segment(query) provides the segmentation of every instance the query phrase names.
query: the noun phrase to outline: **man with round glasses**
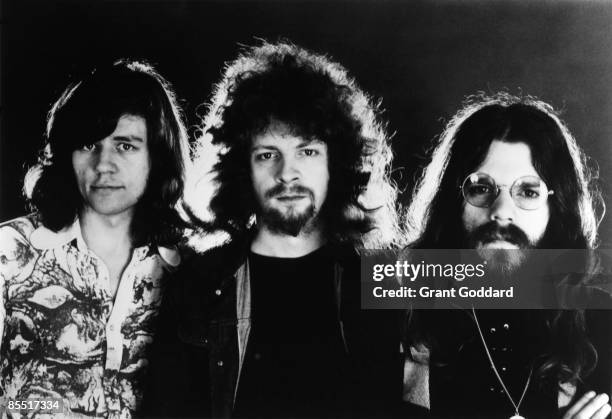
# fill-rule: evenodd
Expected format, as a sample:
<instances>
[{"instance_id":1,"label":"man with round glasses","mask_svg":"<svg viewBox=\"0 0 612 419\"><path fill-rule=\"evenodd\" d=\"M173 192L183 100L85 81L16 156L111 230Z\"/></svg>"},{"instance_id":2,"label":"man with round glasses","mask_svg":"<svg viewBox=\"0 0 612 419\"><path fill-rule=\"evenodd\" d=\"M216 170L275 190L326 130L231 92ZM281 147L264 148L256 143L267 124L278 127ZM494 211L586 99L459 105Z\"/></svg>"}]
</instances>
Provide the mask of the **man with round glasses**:
<instances>
[{"instance_id":1,"label":"man with round glasses","mask_svg":"<svg viewBox=\"0 0 612 419\"><path fill-rule=\"evenodd\" d=\"M502 188L507 188L516 206L525 210L536 210L543 204L554 191L549 191L543 180L536 176L523 176L517 179L508 188L508 185L498 185L493 178L485 173L471 173L465 180L462 185L462 193L465 200L471 205L482 208L488 208L492 206L499 196Z\"/></svg>"},{"instance_id":2,"label":"man with round glasses","mask_svg":"<svg viewBox=\"0 0 612 419\"><path fill-rule=\"evenodd\" d=\"M519 275L527 262L525 249L591 249L596 247L598 217L596 210L600 194L592 188L594 178L587 167L585 157L566 127L549 105L529 97L519 98L504 93L489 97L474 97L449 122L418 185L409 210L413 247L424 249L475 249L488 263L488 268L509 275ZM593 325L603 325L600 317L594 324L590 313L577 310L460 310L412 311L408 317L405 347L412 349L408 353L405 399L429 408L434 417L499 418L603 418L609 416L610 364L609 342L595 342L609 340L609 333L593 333Z\"/></svg>"}]
</instances>

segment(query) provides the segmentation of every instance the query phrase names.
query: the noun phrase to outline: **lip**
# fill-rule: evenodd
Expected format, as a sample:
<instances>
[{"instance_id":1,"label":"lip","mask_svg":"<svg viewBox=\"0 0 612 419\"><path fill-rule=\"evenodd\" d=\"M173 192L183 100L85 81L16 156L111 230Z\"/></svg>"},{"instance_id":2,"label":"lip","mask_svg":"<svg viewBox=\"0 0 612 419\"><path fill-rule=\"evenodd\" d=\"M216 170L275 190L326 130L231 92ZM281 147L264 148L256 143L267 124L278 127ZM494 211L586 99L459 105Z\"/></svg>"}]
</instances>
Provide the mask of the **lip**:
<instances>
[{"instance_id":1,"label":"lip","mask_svg":"<svg viewBox=\"0 0 612 419\"><path fill-rule=\"evenodd\" d=\"M295 195L285 195L277 196L276 199L282 201L290 201L303 199L307 197L306 195L297 194Z\"/></svg>"},{"instance_id":2,"label":"lip","mask_svg":"<svg viewBox=\"0 0 612 419\"><path fill-rule=\"evenodd\" d=\"M96 190L116 190L124 188L122 186L108 185L93 185L92 184L91 189Z\"/></svg>"},{"instance_id":3,"label":"lip","mask_svg":"<svg viewBox=\"0 0 612 419\"><path fill-rule=\"evenodd\" d=\"M506 249L510 250L519 249L519 247L517 244L501 239L493 239L495 240L488 241L481 244L481 248L486 249Z\"/></svg>"}]
</instances>

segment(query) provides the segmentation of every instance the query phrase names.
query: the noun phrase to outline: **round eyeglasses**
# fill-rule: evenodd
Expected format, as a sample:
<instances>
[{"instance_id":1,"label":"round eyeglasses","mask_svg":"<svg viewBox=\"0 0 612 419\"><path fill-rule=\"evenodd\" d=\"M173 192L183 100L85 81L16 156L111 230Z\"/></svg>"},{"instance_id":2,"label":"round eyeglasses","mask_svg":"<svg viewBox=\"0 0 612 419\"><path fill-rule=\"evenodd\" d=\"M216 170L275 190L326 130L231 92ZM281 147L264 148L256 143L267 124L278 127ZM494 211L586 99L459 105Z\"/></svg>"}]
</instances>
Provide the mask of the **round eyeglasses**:
<instances>
[{"instance_id":1,"label":"round eyeglasses","mask_svg":"<svg viewBox=\"0 0 612 419\"><path fill-rule=\"evenodd\" d=\"M472 173L466 177L461 187L462 194L466 202L476 207L485 208L491 207L499 195L502 188L506 188L508 185L497 185L494 179L488 175L483 173ZM543 204L554 191L548 189L543 180L536 176L524 176L515 180L509 188L509 192L515 204L520 208L526 210L535 210L542 206Z\"/></svg>"}]
</instances>

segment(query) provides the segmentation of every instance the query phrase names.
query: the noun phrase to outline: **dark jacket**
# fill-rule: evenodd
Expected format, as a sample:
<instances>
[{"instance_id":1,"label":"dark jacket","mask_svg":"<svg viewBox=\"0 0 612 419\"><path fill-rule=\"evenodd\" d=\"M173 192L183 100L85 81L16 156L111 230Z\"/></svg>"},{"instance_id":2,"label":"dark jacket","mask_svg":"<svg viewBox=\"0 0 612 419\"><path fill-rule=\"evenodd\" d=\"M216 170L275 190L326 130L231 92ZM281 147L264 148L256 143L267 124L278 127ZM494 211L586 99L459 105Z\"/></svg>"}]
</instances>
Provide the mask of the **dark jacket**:
<instances>
[{"instance_id":1,"label":"dark jacket","mask_svg":"<svg viewBox=\"0 0 612 419\"><path fill-rule=\"evenodd\" d=\"M145 396L145 416L178 417L197 416L230 417L233 409L251 326L248 252L250 241L235 241L192 258L183 265L166 294L160 317L159 331L151 358L150 385ZM358 382L353 402L354 412L363 417L389 417L404 415L406 407L402 403L403 356L400 352L400 335L398 313L390 310L360 310L360 259L352 248L338 246L334 251L335 259L334 274L337 308L337 318L346 350L357 370Z\"/></svg>"}]
</instances>

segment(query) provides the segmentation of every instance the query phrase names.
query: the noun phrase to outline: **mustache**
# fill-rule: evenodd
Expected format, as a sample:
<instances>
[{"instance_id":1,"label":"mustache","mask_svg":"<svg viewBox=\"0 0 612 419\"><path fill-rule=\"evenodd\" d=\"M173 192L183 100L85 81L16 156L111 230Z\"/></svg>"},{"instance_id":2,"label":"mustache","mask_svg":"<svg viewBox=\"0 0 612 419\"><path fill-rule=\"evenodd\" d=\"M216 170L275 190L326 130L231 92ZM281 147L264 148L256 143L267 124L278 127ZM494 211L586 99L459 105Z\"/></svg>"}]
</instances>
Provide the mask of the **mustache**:
<instances>
[{"instance_id":1,"label":"mustache","mask_svg":"<svg viewBox=\"0 0 612 419\"><path fill-rule=\"evenodd\" d=\"M313 192L309 189L301 185L288 186L280 183L265 192L265 198L273 198L280 195L292 195L296 194L313 196Z\"/></svg>"},{"instance_id":2,"label":"mustache","mask_svg":"<svg viewBox=\"0 0 612 419\"><path fill-rule=\"evenodd\" d=\"M513 224L510 224L506 226L500 226L496 221L491 221L477 228L470 233L468 239L470 243L486 243L496 241L506 241L514 244L521 248L528 248L531 244L526 234L518 227Z\"/></svg>"}]
</instances>

